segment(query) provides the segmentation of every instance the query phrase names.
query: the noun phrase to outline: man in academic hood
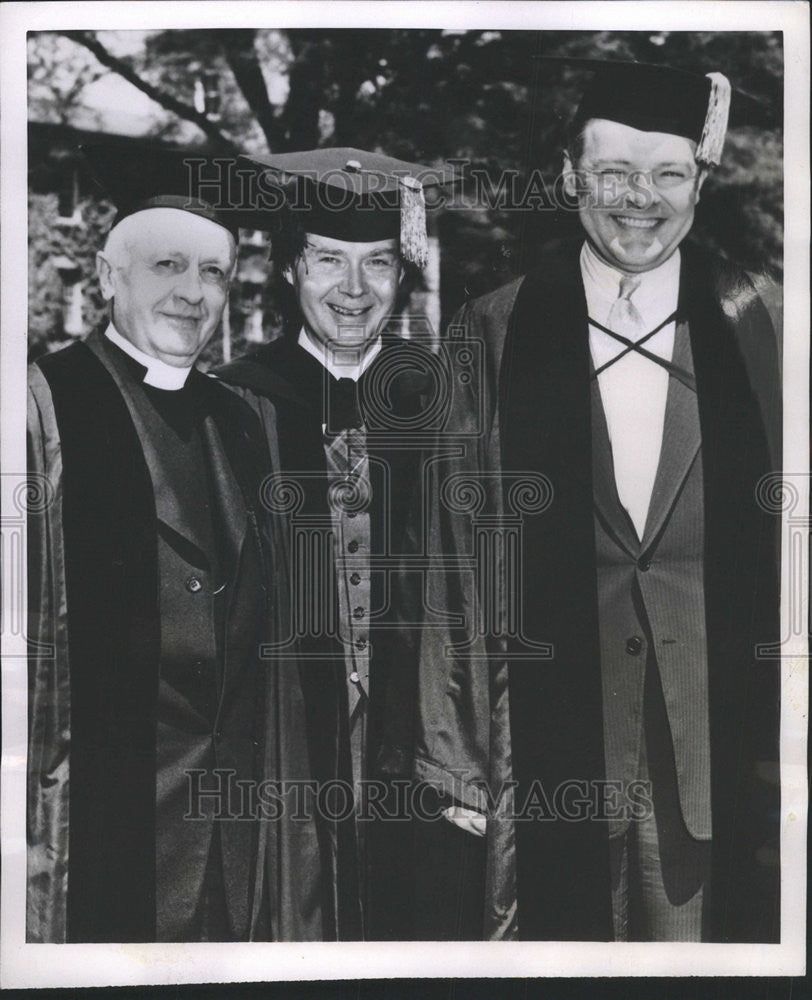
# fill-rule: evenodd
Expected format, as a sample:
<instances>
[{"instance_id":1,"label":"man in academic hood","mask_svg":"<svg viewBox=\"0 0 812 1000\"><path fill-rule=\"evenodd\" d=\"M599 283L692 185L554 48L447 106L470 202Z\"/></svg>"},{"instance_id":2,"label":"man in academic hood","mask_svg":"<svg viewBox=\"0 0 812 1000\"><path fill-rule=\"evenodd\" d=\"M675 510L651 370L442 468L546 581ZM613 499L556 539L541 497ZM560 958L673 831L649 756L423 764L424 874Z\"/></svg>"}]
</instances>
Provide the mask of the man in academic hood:
<instances>
[{"instance_id":1,"label":"man in academic hood","mask_svg":"<svg viewBox=\"0 0 812 1000\"><path fill-rule=\"evenodd\" d=\"M282 480L294 484L301 498L293 515L299 535L295 576L310 683L335 692L335 716L321 720L325 729L338 723L337 741L347 749L344 772L331 777L350 781L355 807L351 816L338 826L333 845L339 872L346 874L345 897L355 899L359 921L355 932L367 938L404 939L415 934L414 912L423 906L415 889L415 873L426 865L425 857L417 857L413 802L398 795L392 781L407 789L411 777L415 670L414 638L399 637L391 627L403 601L396 574L399 558L420 544L422 454L437 392L430 331L406 341L398 336L404 319L397 313L427 256L424 193L454 178L450 171L431 169L361 149L332 148L249 159L250 169L272 180L285 195L284 223L272 234L272 262L288 298L285 335L218 371L218 375L242 391L260 415L270 439L278 439ZM430 836L443 821L436 809L417 834Z\"/></svg>"},{"instance_id":2,"label":"man in academic hood","mask_svg":"<svg viewBox=\"0 0 812 1000\"><path fill-rule=\"evenodd\" d=\"M514 557L506 541L495 582L451 572L429 575L427 606L472 617L483 592L499 595L495 627L446 655L455 633L439 628L426 633L420 672L416 772L453 794L472 835L487 830L488 865L485 936L537 939L771 941L779 939L779 660L762 654L779 638L778 519L757 502L761 477L781 466L780 374L776 322L767 307L769 283L686 242L708 173L720 162L731 90L721 73L700 77L663 67L595 61L587 66L595 74L572 121L565 159L565 189L575 199L585 238L547 251L534 273L461 308L451 326L485 345L487 393L459 394L446 433L464 441L485 417L479 444L438 467L432 494L430 536L437 558L472 551L471 516L450 508L442 486L468 476L480 481L485 502L474 516L496 518L508 534L521 518ZM539 503L516 487L523 477L536 486ZM503 809L486 815L504 787Z\"/></svg>"},{"instance_id":3,"label":"man in academic hood","mask_svg":"<svg viewBox=\"0 0 812 1000\"><path fill-rule=\"evenodd\" d=\"M266 441L251 409L224 385L204 376L194 363L220 323L235 265L238 217L196 197L183 154L153 150L145 157L113 145L85 150L96 176L119 210L97 261L102 294L110 304L109 322L87 338L32 364L29 385L29 473L47 482L48 506L28 516L30 633L36 646L30 666L27 937L36 942L306 940L335 936L331 915L321 909L321 891L330 871L320 852L315 819L291 821L290 812L265 803L258 789L269 780L309 781L309 742L297 660L264 658L261 649L289 631L286 531L260 501L260 484L272 470Z\"/></svg>"}]
</instances>

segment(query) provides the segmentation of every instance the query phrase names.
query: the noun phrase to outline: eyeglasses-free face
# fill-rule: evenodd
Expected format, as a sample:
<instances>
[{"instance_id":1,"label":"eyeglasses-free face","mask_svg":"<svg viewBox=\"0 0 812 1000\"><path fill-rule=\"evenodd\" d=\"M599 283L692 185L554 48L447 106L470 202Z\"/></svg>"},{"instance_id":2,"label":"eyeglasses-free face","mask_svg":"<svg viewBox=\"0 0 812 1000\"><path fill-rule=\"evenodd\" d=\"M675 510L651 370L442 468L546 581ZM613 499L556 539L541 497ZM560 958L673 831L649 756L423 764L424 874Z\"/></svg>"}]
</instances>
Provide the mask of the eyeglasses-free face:
<instances>
[{"instance_id":1,"label":"eyeglasses-free face","mask_svg":"<svg viewBox=\"0 0 812 1000\"><path fill-rule=\"evenodd\" d=\"M390 239L368 243L354 243L307 233L304 253L284 277L294 286L308 332L319 344L343 347L359 347L371 342L377 336L383 321L393 312L398 292L402 271L397 239Z\"/></svg>"},{"instance_id":2,"label":"eyeglasses-free face","mask_svg":"<svg viewBox=\"0 0 812 1000\"><path fill-rule=\"evenodd\" d=\"M219 224L186 211L170 208L151 208L126 217L113 230L104 249L97 255L100 283L104 298L112 301L112 319L117 331L144 353L175 367L184 367L192 364L214 333L224 310L235 259L234 237Z\"/></svg>"}]
</instances>

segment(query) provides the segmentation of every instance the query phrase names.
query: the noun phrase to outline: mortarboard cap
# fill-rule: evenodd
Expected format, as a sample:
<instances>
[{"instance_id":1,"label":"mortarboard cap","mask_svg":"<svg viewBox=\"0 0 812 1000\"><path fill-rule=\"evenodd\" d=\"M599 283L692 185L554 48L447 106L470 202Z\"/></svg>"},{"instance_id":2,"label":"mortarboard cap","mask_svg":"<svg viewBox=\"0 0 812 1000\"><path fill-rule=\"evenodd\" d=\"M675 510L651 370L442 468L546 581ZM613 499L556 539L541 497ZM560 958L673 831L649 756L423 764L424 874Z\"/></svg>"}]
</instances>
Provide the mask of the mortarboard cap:
<instances>
[{"instance_id":1,"label":"mortarboard cap","mask_svg":"<svg viewBox=\"0 0 812 1000\"><path fill-rule=\"evenodd\" d=\"M296 214L306 232L351 242L372 242L392 238L399 239L401 256L422 268L427 262L426 193L457 180L449 167L430 168L400 160L381 154L353 148L341 147L289 153L240 157L254 170L270 174L285 192L288 207Z\"/></svg>"},{"instance_id":2,"label":"mortarboard cap","mask_svg":"<svg viewBox=\"0 0 812 1000\"><path fill-rule=\"evenodd\" d=\"M187 149L183 150L165 147L136 147L132 143L110 142L80 146L97 183L118 209L111 229L128 216L150 208L173 208L189 212L221 225L238 240L238 228L263 228L263 216L230 199L232 172L237 166L237 157L215 157Z\"/></svg>"},{"instance_id":3,"label":"mortarboard cap","mask_svg":"<svg viewBox=\"0 0 812 1000\"><path fill-rule=\"evenodd\" d=\"M593 72L593 76L586 88L572 122L574 129L591 119L600 118L618 122L643 131L663 132L682 136L697 142L696 161L708 165L719 165L731 110L740 119L760 103L748 96L734 91L724 74L713 72L704 76L668 66L626 61L539 56L541 62L558 63Z\"/></svg>"}]
</instances>

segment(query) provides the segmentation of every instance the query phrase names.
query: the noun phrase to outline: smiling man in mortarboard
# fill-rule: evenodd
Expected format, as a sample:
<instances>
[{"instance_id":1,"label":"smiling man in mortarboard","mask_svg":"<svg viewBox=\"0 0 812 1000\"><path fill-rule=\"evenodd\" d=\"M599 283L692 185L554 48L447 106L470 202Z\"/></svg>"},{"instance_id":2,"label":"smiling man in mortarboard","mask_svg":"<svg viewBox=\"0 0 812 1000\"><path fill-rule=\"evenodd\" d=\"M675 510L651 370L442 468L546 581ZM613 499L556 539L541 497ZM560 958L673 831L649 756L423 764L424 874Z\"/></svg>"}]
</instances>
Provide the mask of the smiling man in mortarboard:
<instances>
[{"instance_id":1,"label":"smiling man in mortarboard","mask_svg":"<svg viewBox=\"0 0 812 1000\"><path fill-rule=\"evenodd\" d=\"M484 475L492 512L515 515L508 491L493 490L500 469L547 477L551 489L549 510L524 517L521 590L506 590L505 621L518 621L486 686L482 679L491 640L473 644L467 670L456 661L439 670L452 634L427 633L421 670L417 758L428 781L459 772L469 779L457 793L462 821L485 827L483 786L497 799L502 781L515 779L515 825L487 818L489 887L484 934L535 939L776 941L780 930L778 735L780 681L777 661L759 657L778 637L777 517L756 502L761 477L781 466L780 373L776 322L766 306L768 283L685 242L709 172L720 162L731 100L730 83L718 72L702 77L659 66L592 61L580 64L595 74L570 125L564 186L575 199L586 239L548 252L534 273L464 307L452 323L485 342L492 369L485 380L499 389L484 405L495 432L484 449L442 466L436 475ZM446 557L450 538L466 549L466 525L437 498L429 531ZM434 574L427 602L463 614L478 601L465 578L456 589ZM447 432L467 432L482 402L472 389L469 400L459 398Z\"/></svg>"},{"instance_id":2,"label":"smiling man in mortarboard","mask_svg":"<svg viewBox=\"0 0 812 1000\"><path fill-rule=\"evenodd\" d=\"M310 779L308 733L295 659L264 662L260 647L289 632L284 529L260 504L260 484L271 468L266 441L254 413L237 395L193 366L220 322L233 273L238 217L196 197L183 153L112 146L85 150L95 175L120 209L98 258L101 291L110 304L110 323L81 342L38 360L30 369L29 473L48 481L52 504L29 515L29 619L37 651L31 662L28 828L28 940L36 942L302 940L334 935L318 901L326 871L313 820L292 822L289 809L271 821L261 810L257 788L265 781Z\"/></svg>"},{"instance_id":3,"label":"smiling man in mortarboard","mask_svg":"<svg viewBox=\"0 0 812 1000\"><path fill-rule=\"evenodd\" d=\"M298 548L293 571L304 600L302 649L306 652L305 683L335 692L335 712L320 721L325 730L340 725L335 739L346 742L349 766L344 775L354 792L355 813L337 828L335 843L341 895L355 898L358 920L340 935L391 939L410 937L414 865L412 828L386 780L410 778L415 674L406 643L392 642L391 620L399 597L392 587L397 559L409 543L406 529L420 503L420 448L414 444L414 429L423 426L422 413L435 399L427 390L433 365L428 345L401 339L398 312L415 277L428 260L424 193L454 179L452 174L350 147L246 158L250 170L271 178L285 193L285 222L272 238L272 261L291 294L284 337L219 370L218 375L244 392L278 446L283 474L301 487L302 505L295 513L312 549ZM393 820L371 821L387 813Z\"/></svg>"}]
</instances>

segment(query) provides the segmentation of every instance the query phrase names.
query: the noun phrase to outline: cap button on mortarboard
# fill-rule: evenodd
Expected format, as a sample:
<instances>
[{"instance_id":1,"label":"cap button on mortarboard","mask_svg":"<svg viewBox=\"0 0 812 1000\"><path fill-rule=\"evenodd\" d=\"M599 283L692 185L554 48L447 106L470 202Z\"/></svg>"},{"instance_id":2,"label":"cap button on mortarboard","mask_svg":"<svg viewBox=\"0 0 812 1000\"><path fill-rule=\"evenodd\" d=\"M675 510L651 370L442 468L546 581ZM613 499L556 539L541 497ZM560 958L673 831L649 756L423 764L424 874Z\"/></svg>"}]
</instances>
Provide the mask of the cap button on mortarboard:
<instances>
[{"instance_id":1,"label":"cap button on mortarboard","mask_svg":"<svg viewBox=\"0 0 812 1000\"><path fill-rule=\"evenodd\" d=\"M357 173L361 171L362 169L361 163L357 160L351 159L346 162L344 169L349 172Z\"/></svg>"}]
</instances>

